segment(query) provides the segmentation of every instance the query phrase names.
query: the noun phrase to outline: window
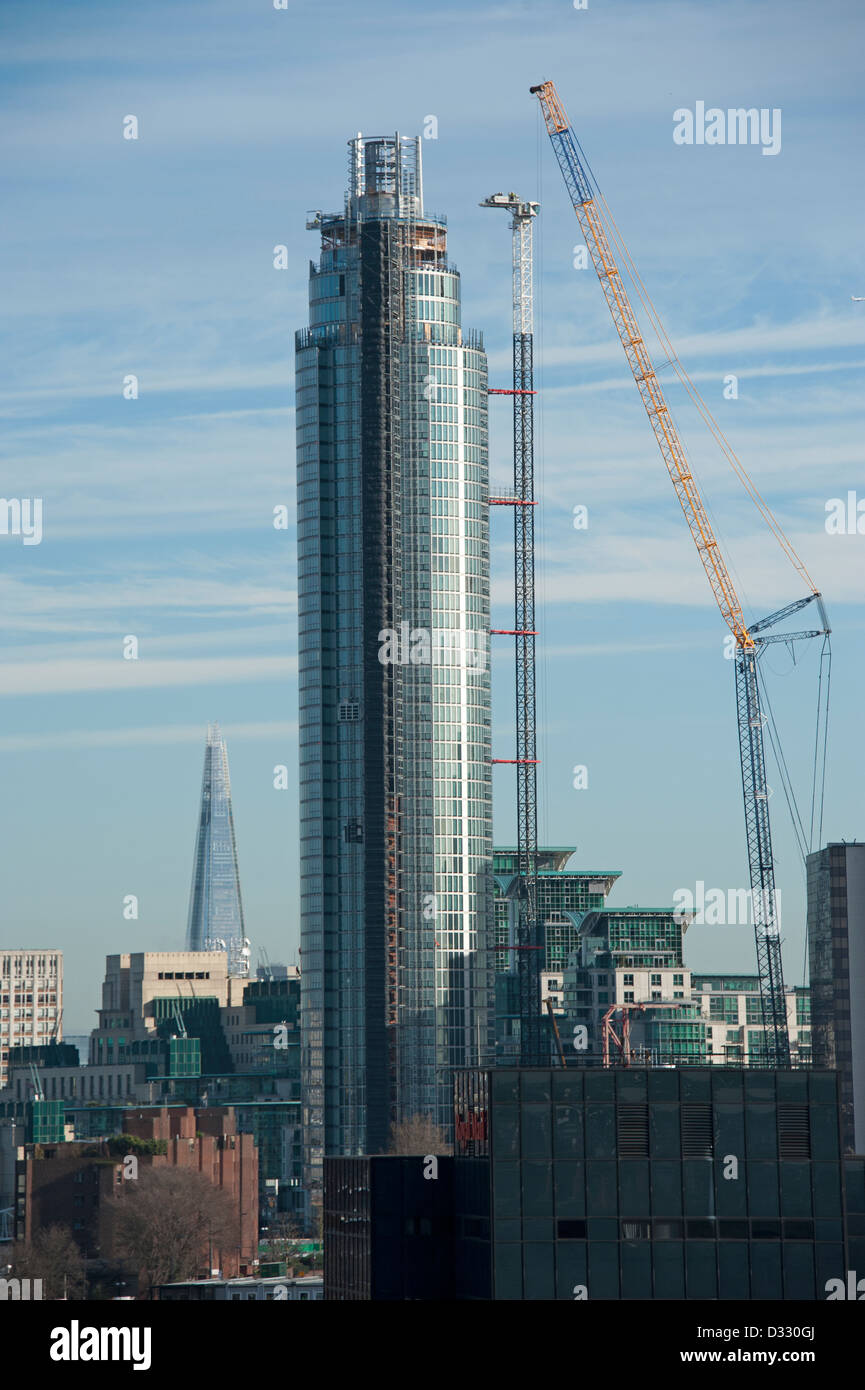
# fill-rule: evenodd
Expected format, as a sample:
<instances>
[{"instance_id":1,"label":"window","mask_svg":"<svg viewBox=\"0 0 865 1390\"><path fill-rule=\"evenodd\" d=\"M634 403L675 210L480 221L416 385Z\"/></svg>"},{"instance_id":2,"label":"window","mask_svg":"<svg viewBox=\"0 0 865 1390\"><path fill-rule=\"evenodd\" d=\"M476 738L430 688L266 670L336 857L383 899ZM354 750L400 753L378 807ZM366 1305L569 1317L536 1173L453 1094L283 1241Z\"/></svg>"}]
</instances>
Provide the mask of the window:
<instances>
[{"instance_id":1,"label":"window","mask_svg":"<svg viewBox=\"0 0 865 1390\"><path fill-rule=\"evenodd\" d=\"M621 1226L622 1240L649 1240L651 1237L651 1230L650 1223L647 1219L646 1221L622 1221Z\"/></svg>"},{"instance_id":2,"label":"window","mask_svg":"<svg viewBox=\"0 0 865 1390\"><path fill-rule=\"evenodd\" d=\"M624 992L624 1002L634 1002L634 990L629 990Z\"/></svg>"},{"instance_id":3,"label":"window","mask_svg":"<svg viewBox=\"0 0 865 1390\"><path fill-rule=\"evenodd\" d=\"M652 986L661 986L662 982L662 978L660 973L653 973L651 976L650 982Z\"/></svg>"},{"instance_id":4,"label":"window","mask_svg":"<svg viewBox=\"0 0 865 1390\"><path fill-rule=\"evenodd\" d=\"M557 1220L557 1238L561 1240L567 1239L568 1240L575 1239L586 1240L586 1220L564 1219Z\"/></svg>"},{"instance_id":5,"label":"window","mask_svg":"<svg viewBox=\"0 0 865 1390\"><path fill-rule=\"evenodd\" d=\"M680 1220L655 1220L653 1223L653 1232L655 1240L681 1239L683 1234L683 1222Z\"/></svg>"},{"instance_id":6,"label":"window","mask_svg":"<svg viewBox=\"0 0 865 1390\"><path fill-rule=\"evenodd\" d=\"M626 986L634 986L634 977L633 973L625 973L623 977L623 984Z\"/></svg>"}]
</instances>

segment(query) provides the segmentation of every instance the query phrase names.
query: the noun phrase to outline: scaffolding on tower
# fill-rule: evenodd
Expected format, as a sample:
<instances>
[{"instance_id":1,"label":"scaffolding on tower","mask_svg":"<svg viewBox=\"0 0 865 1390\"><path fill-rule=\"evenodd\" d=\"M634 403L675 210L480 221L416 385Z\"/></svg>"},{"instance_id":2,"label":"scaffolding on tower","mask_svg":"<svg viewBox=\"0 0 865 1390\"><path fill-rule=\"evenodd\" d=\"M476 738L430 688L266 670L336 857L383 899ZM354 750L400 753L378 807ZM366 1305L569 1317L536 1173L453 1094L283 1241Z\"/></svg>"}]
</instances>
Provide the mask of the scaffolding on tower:
<instances>
[{"instance_id":1,"label":"scaffolding on tower","mask_svg":"<svg viewBox=\"0 0 865 1390\"><path fill-rule=\"evenodd\" d=\"M493 759L497 763L517 764L517 846L518 926L515 946L519 984L520 1056L522 1065L539 1066L547 1062L542 1025L540 980L543 950L539 931L537 885L537 782L535 665L534 529L533 380L533 221L539 211L539 203L523 201L514 192L493 194L480 205L510 211L513 245L513 388L490 388L489 394L509 394L513 400L513 444L514 476L513 495L490 496L490 504L514 507L515 607L514 629L493 629L493 634L513 636L515 644L516 694L516 759Z\"/></svg>"}]
</instances>

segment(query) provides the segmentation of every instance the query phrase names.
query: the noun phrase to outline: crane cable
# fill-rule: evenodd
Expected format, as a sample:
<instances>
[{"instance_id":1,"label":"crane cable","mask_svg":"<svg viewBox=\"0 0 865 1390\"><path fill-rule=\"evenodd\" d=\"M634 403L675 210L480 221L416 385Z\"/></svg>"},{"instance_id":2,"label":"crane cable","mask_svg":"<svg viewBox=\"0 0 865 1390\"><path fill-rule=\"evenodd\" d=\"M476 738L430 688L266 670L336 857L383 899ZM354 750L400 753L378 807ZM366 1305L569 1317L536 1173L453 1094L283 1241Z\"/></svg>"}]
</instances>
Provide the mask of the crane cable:
<instances>
[{"instance_id":1,"label":"crane cable","mask_svg":"<svg viewBox=\"0 0 865 1390\"><path fill-rule=\"evenodd\" d=\"M817 802L817 777L818 761L820 766L820 785L819 818L817 832L817 844L822 843L822 833L825 791L826 766L831 675L831 641L827 632L821 651L819 664L814 766L812 785L812 802L809 841L809 851L814 849L814 821ZM823 720L823 739L822 754L819 749L820 739L821 703L823 688L824 659L826 664L824 713Z\"/></svg>"},{"instance_id":2,"label":"crane cable","mask_svg":"<svg viewBox=\"0 0 865 1390\"><path fill-rule=\"evenodd\" d=\"M769 739L781 779L784 792L801 856L804 862L807 851L807 840L792 781L783 751L774 712L760 662L757 662L757 673L760 690L761 702L769 715L766 726Z\"/></svg>"},{"instance_id":3,"label":"crane cable","mask_svg":"<svg viewBox=\"0 0 865 1390\"><path fill-rule=\"evenodd\" d=\"M574 138L603 211L602 220L606 222L610 237L621 256L631 278L633 286L655 330L662 348L667 352L669 362L728 461L792 565L814 593L818 592L806 568L769 507L742 464L680 360L633 260L582 148L575 134Z\"/></svg>"},{"instance_id":4,"label":"crane cable","mask_svg":"<svg viewBox=\"0 0 865 1390\"><path fill-rule=\"evenodd\" d=\"M814 594L818 591L807 569L737 455L680 359L633 259L579 141L571 130L599 203L598 214L606 232L620 256L639 300L656 334L661 348L667 355L665 365L670 364L707 427L790 563ZM813 849L815 818L817 822L817 842L821 843L824 812L829 703L831 676L831 643L827 632L820 655L809 831L807 838L783 750L765 680L759 670L761 689L770 718L768 726L769 736L802 859ZM825 663L825 705L823 700ZM821 747L821 709L823 710Z\"/></svg>"}]
</instances>

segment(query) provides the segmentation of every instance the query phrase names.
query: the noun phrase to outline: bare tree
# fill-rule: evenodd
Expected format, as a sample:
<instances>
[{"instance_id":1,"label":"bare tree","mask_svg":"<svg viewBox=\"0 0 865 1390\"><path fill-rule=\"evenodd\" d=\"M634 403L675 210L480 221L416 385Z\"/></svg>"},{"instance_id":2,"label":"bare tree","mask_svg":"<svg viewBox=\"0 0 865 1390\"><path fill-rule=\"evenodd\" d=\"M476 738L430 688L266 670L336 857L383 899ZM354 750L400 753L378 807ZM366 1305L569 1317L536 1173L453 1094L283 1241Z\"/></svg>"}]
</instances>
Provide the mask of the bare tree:
<instances>
[{"instance_id":1,"label":"bare tree","mask_svg":"<svg viewBox=\"0 0 865 1390\"><path fill-rule=\"evenodd\" d=\"M210 1271L209 1259L212 1251L235 1249L238 1237L238 1214L231 1198L199 1172L169 1166L155 1168L143 1166L136 1181L125 1184L115 1197L115 1229L117 1250L138 1273L142 1286L151 1290L155 1285L189 1279Z\"/></svg>"},{"instance_id":2,"label":"bare tree","mask_svg":"<svg viewBox=\"0 0 865 1390\"><path fill-rule=\"evenodd\" d=\"M19 1242L14 1245L11 1256L12 1271L15 1278L42 1279L42 1297L49 1300L82 1300L86 1298L87 1282L82 1254L68 1227L60 1224L54 1224L37 1230L29 1242Z\"/></svg>"},{"instance_id":3,"label":"bare tree","mask_svg":"<svg viewBox=\"0 0 865 1390\"><path fill-rule=\"evenodd\" d=\"M430 1154L444 1156L453 1152L444 1132L429 1116L415 1115L391 1125L389 1153L393 1154L406 1155L425 1155Z\"/></svg>"},{"instance_id":4,"label":"bare tree","mask_svg":"<svg viewBox=\"0 0 865 1390\"><path fill-rule=\"evenodd\" d=\"M296 1242L301 1239L304 1233L300 1222L290 1213L278 1213L271 1223L268 1233L268 1249L271 1256L278 1260L285 1260L290 1262L296 1254Z\"/></svg>"}]
</instances>

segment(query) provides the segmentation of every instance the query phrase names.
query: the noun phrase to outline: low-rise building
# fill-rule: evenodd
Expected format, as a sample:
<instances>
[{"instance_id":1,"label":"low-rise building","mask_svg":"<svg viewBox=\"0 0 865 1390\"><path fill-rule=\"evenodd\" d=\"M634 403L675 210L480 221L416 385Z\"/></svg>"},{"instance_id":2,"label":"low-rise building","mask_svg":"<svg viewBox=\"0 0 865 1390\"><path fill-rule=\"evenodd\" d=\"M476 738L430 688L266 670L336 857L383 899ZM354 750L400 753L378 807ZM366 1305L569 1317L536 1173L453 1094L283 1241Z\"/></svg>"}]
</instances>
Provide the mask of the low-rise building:
<instances>
[{"instance_id":1,"label":"low-rise building","mask_svg":"<svg viewBox=\"0 0 865 1390\"><path fill-rule=\"evenodd\" d=\"M156 1292L157 1300L178 1302L191 1301L203 1302L222 1301L321 1301L324 1295L323 1277L318 1274L298 1277L277 1276L257 1278L215 1279L186 1281L158 1286Z\"/></svg>"},{"instance_id":2,"label":"low-rise building","mask_svg":"<svg viewBox=\"0 0 865 1390\"><path fill-rule=\"evenodd\" d=\"M258 1233L258 1160L252 1135L238 1134L232 1109L128 1110L123 1117L123 1135L146 1143L134 1146L134 1155L140 1168L172 1166L202 1173L231 1199L237 1212L236 1237L230 1248L215 1253L224 1274L234 1276L251 1270L257 1259ZM109 1139L90 1143L26 1143L17 1150L15 1196L15 1239L29 1241L37 1230L55 1224L68 1226L84 1254L111 1260L115 1252L116 1192L125 1179L123 1146Z\"/></svg>"}]
</instances>

